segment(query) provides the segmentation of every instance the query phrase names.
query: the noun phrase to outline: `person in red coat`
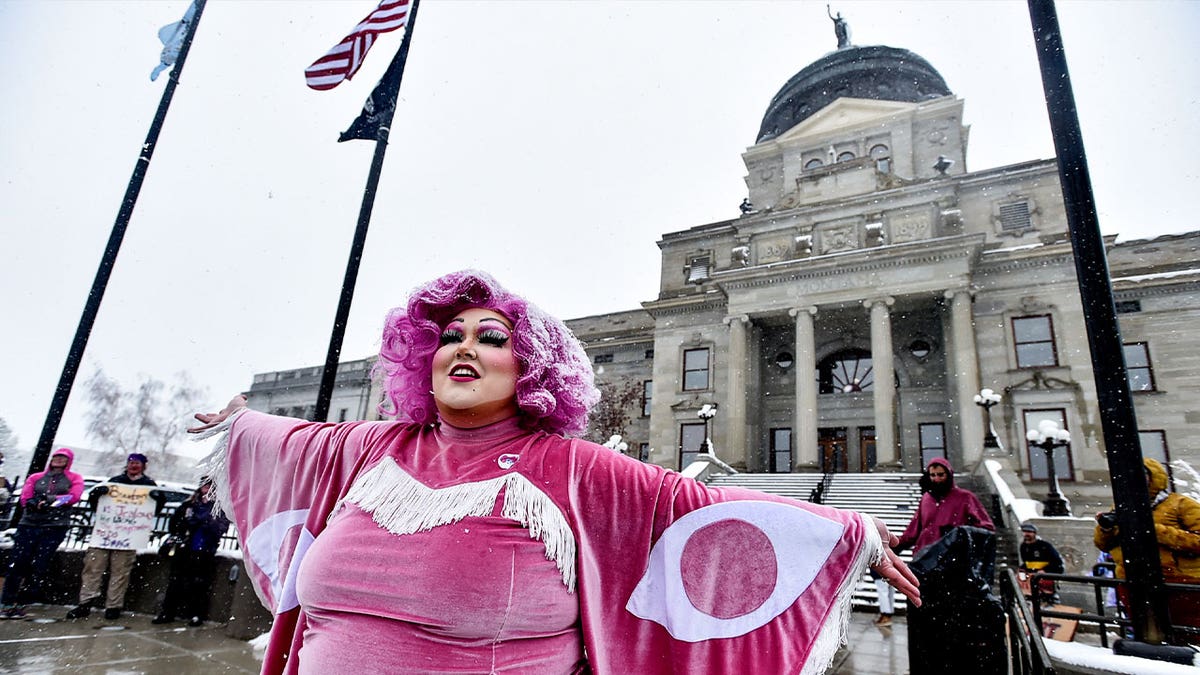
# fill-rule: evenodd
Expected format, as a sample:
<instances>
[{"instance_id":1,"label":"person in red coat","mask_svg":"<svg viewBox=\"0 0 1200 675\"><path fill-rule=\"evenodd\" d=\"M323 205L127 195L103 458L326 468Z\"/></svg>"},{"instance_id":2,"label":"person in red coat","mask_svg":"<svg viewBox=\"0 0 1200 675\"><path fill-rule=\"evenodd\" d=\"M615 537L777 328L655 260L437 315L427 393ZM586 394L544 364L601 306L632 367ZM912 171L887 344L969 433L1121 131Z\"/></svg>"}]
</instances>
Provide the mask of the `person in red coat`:
<instances>
[{"instance_id":1,"label":"person in red coat","mask_svg":"<svg viewBox=\"0 0 1200 675\"><path fill-rule=\"evenodd\" d=\"M945 458L934 458L928 464L924 472L923 485L928 485L928 489L922 497L917 510L894 550L900 551L913 547L914 554L919 554L921 550L937 541L953 527L965 525L979 527L994 531L995 526L980 500L970 491L955 486L953 469Z\"/></svg>"}]
</instances>

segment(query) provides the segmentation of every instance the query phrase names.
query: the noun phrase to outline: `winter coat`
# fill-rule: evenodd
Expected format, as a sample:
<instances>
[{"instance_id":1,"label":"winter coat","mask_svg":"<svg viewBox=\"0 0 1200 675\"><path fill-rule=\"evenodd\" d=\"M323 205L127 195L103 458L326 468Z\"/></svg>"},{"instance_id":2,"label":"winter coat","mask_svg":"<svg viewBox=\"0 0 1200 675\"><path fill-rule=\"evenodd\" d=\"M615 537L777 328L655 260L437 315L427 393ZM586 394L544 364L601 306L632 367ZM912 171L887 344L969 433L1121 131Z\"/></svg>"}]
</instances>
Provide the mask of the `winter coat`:
<instances>
[{"instance_id":1,"label":"winter coat","mask_svg":"<svg viewBox=\"0 0 1200 675\"><path fill-rule=\"evenodd\" d=\"M47 461L46 470L32 474L25 481L19 501L23 509L23 515L18 525L31 526L66 526L70 524L71 506L80 500L84 486L82 476L70 470L74 457L73 452L65 447L53 452ZM54 457L60 455L67 457L68 463L62 472L50 472L50 462Z\"/></svg>"},{"instance_id":2,"label":"winter coat","mask_svg":"<svg viewBox=\"0 0 1200 675\"><path fill-rule=\"evenodd\" d=\"M953 527L964 525L978 527L994 531L995 526L980 500L970 491L954 486L954 472L948 461L939 457L929 461L929 466L939 465L948 472L947 482L951 485L949 491L941 498L935 497L932 491L925 493L920 500L917 511L900 538L900 543L894 549L898 551L913 547L915 554L920 554L921 550L937 541Z\"/></svg>"},{"instance_id":3,"label":"winter coat","mask_svg":"<svg viewBox=\"0 0 1200 675\"><path fill-rule=\"evenodd\" d=\"M1149 475L1148 486L1153 506L1152 514L1155 525L1155 532L1159 547L1160 561L1164 577L1168 581L1188 583L1200 583L1200 502L1178 493L1167 492L1168 478L1165 468L1155 459L1145 459L1144 464ZM1094 531L1094 543L1100 550L1110 552L1116 563L1116 575L1120 578L1125 578L1124 561L1119 544L1119 527L1103 528L1098 524Z\"/></svg>"},{"instance_id":4,"label":"winter coat","mask_svg":"<svg viewBox=\"0 0 1200 675\"><path fill-rule=\"evenodd\" d=\"M182 538L187 551L213 555L218 547L220 540L230 525L230 520L220 513L213 514L213 501L198 499L193 496L178 506L170 521L169 528L171 533Z\"/></svg>"},{"instance_id":5,"label":"winter coat","mask_svg":"<svg viewBox=\"0 0 1200 675\"><path fill-rule=\"evenodd\" d=\"M1051 573L1064 573L1065 569L1064 562L1060 554L1053 545L1043 539L1039 538L1032 543L1021 543L1019 547L1020 558L1023 566L1033 570Z\"/></svg>"}]
</instances>

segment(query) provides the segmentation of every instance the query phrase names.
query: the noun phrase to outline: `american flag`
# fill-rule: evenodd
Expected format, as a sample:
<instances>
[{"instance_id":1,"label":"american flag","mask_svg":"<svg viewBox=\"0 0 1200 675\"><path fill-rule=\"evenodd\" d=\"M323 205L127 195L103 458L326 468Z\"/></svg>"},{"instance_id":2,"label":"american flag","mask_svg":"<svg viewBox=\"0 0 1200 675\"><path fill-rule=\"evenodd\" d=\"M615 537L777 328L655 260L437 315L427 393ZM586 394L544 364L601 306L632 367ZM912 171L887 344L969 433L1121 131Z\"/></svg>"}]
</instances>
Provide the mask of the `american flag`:
<instances>
[{"instance_id":1,"label":"american flag","mask_svg":"<svg viewBox=\"0 0 1200 675\"><path fill-rule=\"evenodd\" d=\"M404 28L408 20L410 0L384 0L340 42L305 70L306 82L309 87L318 90L326 90L334 88L344 80L351 79L360 67L366 54L374 42L377 35Z\"/></svg>"}]
</instances>

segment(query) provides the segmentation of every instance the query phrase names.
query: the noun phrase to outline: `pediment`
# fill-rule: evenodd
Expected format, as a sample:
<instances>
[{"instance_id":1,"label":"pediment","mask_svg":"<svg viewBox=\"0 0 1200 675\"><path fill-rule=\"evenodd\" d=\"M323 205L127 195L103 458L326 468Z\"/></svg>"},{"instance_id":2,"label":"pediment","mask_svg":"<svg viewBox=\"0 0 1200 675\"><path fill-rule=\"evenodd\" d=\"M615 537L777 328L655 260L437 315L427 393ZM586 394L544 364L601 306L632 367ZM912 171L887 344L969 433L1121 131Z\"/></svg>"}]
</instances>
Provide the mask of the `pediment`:
<instances>
[{"instance_id":1,"label":"pediment","mask_svg":"<svg viewBox=\"0 0 1200 675\"><path fill-rule=\"evenodd\" d=\"M847 98L840 98L781 135L775 142L784 143L790 140L833 133L842 132L847 129L881 123L914 111L920 106L916 103Z\"/></svg>"}]
</instances>

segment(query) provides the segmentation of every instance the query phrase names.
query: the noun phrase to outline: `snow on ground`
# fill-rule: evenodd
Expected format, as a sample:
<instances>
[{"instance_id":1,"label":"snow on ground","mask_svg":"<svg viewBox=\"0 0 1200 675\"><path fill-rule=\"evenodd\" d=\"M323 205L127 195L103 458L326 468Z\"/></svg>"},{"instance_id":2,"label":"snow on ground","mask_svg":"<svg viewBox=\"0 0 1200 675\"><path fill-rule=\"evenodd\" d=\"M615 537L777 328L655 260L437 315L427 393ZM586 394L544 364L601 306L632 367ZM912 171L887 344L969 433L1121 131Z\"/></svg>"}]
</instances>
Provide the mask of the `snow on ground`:
<instances>
[{"instance_id":1,"label":"snow on ground","mask_svg":"<svg viewBox=\"0 0 1200 675\"><path fill-rule=\"evenodd\" d=\"M1068 664L1101 670L1106 672L1133 675L1196 675L1197 667L1127 656L1116 655L1109 649L1072 642L1061 642L1047 639L1044 643L1052 659Z\"/></svg>"}]
</instances>

